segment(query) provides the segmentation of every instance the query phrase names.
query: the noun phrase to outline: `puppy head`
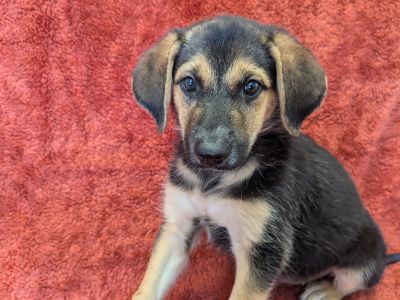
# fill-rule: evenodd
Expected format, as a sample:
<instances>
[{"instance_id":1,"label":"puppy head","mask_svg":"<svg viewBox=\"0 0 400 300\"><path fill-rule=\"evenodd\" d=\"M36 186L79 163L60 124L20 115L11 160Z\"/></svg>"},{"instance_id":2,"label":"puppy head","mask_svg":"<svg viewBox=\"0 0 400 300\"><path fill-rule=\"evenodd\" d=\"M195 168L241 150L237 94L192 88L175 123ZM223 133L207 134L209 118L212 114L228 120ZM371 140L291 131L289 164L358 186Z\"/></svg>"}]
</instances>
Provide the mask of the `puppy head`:
<instances>
[{"instance_id":1,"label":"puppy head","mask_svg":"<svg viewBox=\"0 0 400 300\"><path fill-rule=\"evenodd\" d=\"M264 26L246 19L234 17L220 17L194 25L186 30L176 30L169 33L142 56L138 63L133 76L133 86L136 99L155 119L161 132L165 128L168 106L173 95L185 150L185 159L194 166L218 169L230 169L238 167L245 162L260 131L278 105L283 127L292 135L297 136L302 122L323 100L327 87L324 72L312 53L284 30L273 26Z\"/></svg>"}]
</instances>

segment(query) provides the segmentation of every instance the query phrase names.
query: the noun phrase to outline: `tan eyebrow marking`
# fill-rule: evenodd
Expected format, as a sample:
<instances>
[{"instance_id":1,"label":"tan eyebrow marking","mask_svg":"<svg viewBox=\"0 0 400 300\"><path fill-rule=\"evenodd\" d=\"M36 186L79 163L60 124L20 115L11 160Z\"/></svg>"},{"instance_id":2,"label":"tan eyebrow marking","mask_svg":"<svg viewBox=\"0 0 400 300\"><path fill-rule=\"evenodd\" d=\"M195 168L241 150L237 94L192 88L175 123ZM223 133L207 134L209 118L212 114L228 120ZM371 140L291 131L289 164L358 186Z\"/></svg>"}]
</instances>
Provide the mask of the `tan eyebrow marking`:
<instances>
[{"instance_id":1,"label":"tan eyebrow marking","mask_svg":"<svg viewBox=\"0 0 400 300\"><path fill-rule=\"evenodd\" d=\"M186 62L181 66L178 69L176 73L176 80L180 80L194 72L195 72L202 82L203 86L206 88L210 87L212 83L215 79L215 75L213 69L209 63L206 57L202 54L198 54L193 56L190 60Z\"/></svg>"},{"instance_id":2,"label":"tan eyebrow marking","mask_svg":"<svg viewBox=\"0 0 400 300\"><path fill-rule=\"evenodd\" d=\"M269 88L272 86L271 81L267 73L263 68L258 66L248 58L243 57L235 60L231 65L225 74L224 79L229 88L234 89L235 86L244 79L245 76L251 76L249 77L256 80L260 80L262 84Z\"/></svg>"}]
</instances>

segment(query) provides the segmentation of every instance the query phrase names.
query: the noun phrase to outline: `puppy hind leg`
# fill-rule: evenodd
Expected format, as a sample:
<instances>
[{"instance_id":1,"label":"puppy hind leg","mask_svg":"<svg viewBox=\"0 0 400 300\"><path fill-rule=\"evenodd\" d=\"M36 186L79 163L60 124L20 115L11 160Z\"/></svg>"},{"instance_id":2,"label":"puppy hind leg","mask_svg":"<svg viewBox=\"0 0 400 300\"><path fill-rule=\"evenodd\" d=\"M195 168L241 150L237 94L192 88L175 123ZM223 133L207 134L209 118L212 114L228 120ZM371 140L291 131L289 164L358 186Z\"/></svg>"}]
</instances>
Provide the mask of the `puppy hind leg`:
<instances>
[{"instance_id":1,"label":"puppy hind leg","mask_svg":"<svg viewBox=\"0 0 400 300\"><path fill-rule=\"evenodd\" d=\"M300 300L339 300L355 292L372 286L378 282L384 269L380 267L380 264L371 263L361 267L337 267L333 269L334 280L322 280L313 282L307 285L305 290L300 297Z\"/></svg>"},{"instance_id":2,"label":"puppy hind leg","mask_svg":"<svg viewBox=\"0 0 400 300\"><path fill-rule=\"evenodd\" d=\"M337 290L332 282L332 281L323 279L325 280L320 280L312 282L308 284L307 285L304 291L301 295L299 299L302 300L338 300L342 299L345 295L344 295L339 291Z\"/></svg>"},{"instance_id":3,"label":"puppy hind leg","mask_svg":"<svg viewBox=\"0 0 400 300\"><path fill-rule=\"evenodd\" d=\"M384 261L377 260L379 261L370 260L368 263L361 267L357 267L335 268L333 272L335 277L334 284L336 288L344 294L348 295L362 289L370 288L379 282L384 270L385 266Z\"/></svg>"}]
</instances>

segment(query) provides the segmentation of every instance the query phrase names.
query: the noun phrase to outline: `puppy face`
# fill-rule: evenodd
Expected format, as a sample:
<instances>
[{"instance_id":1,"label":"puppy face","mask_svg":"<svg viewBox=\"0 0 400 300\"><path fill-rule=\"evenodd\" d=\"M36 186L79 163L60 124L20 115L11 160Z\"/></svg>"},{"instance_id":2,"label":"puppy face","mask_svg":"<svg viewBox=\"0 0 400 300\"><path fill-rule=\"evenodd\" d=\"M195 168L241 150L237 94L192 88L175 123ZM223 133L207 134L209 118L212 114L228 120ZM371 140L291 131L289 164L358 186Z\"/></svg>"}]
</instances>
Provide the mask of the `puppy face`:
<instances>
[{"instance_id":1,"label":"puppy face","mask_svg":"<svg viewBox=\"0 0 400 300\"><path fill-rule=\"evenodd\" d=\"M139 103L153 115L162 131L165 126L167 106L173 96L184 147L184 155L187 162L196 167L219 169L232 169L244 164L263 125L271 116L275 109L279 109L283 126L290 134L297 135L301 123L321 102L326 90L326 83L323 70L310 52L282 29L270 26L267 27L245 19L234 17L219 17L193 26L185 30L173 31L142 56L134 73L133 87Z\"/></svg>"},{"instance_id":2,"label":"puppy face","mask_svg":"<svg viewBox=\"0 0 400 300\"><path fill-rule=\"evenodd\" d=\"M220 21L202 24L185 33L182 47L175 60L173 94L178 117L187 160L196 167L210 167L224 169L234 168L245 162L258 133L261 129L265 120L269 118L278 102L273 83L275 66L272 58L267 51L258 32L252 28L235 23L227 23Z\"/></svg>"}]
</instances>

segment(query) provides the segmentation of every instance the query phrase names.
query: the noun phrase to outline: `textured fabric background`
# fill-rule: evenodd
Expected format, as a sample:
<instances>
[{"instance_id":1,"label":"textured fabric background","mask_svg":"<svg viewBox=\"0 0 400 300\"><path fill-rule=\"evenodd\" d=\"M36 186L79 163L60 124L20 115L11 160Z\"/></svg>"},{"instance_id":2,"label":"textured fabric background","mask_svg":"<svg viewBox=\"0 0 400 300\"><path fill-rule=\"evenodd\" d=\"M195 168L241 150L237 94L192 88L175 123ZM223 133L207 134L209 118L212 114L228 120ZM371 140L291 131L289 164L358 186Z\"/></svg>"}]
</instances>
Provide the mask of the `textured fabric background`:
<instances>
[{"instance_id":1,"label":"textured fabric background","mask_svg":"<svg viewBox=\"0 0 400 300\"><path fill-rule=\"evenodd\" d=\"M24 0L0 2L0 299L128 299L137 287L143 274L157 230L161 222L160 205L161 188L174 144L174 126L171 118L166 134L159 136L150 117L137 106L132 97L130 85L130 74L139 54L171 27L183 26L207 16L228 12L254 18L265 23L276 23L285 26L311 48L326 69L329 79L329 92L325 104L305 123L304 130L338 157L355 180L365 204L380 225L391 252L400 250L400 1L351 1L331 0L323 1L214 1L131 0L109 1L53 1ZM168 299L197 300L227 300L233 281L234 264L228 256L205 244L193 253L190 266L173 289ZM381 283L372 291L360 293L350 299L400 299L400 264L387 269ZM302 289L288 286L276 289L275 299L295 299Z\"/></svg>"}]
</instances>

